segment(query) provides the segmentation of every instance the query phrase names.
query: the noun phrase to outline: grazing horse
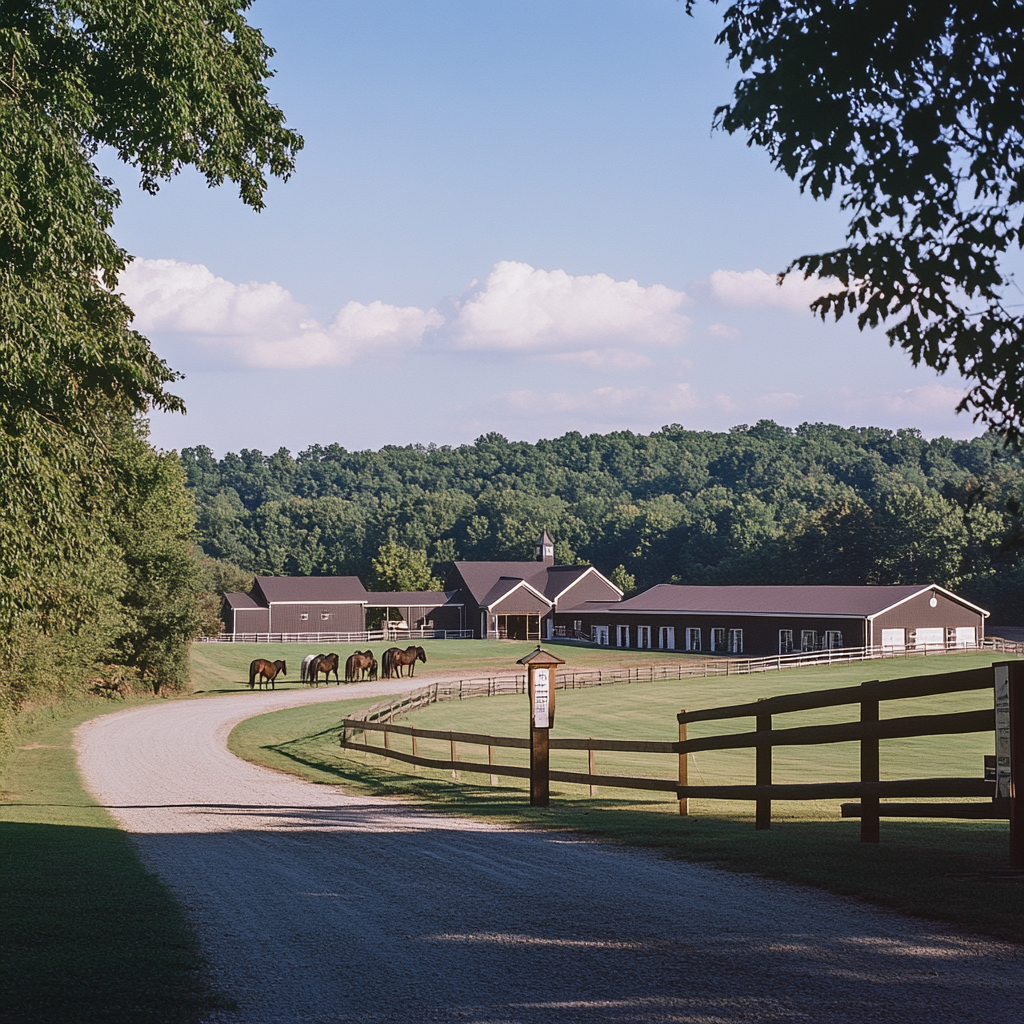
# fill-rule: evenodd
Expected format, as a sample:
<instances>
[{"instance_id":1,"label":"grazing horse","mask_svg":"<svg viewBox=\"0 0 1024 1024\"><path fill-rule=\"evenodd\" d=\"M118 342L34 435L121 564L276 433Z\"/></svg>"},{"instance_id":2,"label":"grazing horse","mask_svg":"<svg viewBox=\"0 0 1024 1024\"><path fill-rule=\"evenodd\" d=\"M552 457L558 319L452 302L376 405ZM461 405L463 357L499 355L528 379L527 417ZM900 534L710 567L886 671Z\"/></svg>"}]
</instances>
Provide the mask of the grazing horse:
<instances>
[{"instance_id":1,"label":"grazing horse","mask_svg":"<svg viewBox=\"0 0 1024 1024\"><path fill-rule=\"evenodd\" d=\"M383 657L383 671L385 679L402 677L402 668L408 665L410 678L414 675L416 661L427 662L426 655L422 647L416 646L410 646L403 651L397 648L391 648L386 651Z\"/></svg>"},{"instance_id":2,"label":"grazing horse","mask_svg":"<svg viewBox=\"0 0 1024 1024\"><path fill-rule=\"evenodd\" d=\"M347 660L345 668L346 682L354 682L361 678L365 678L365 674L377 665L371 650L361 651L356 650ZM373 674L370 678L377 678Z\"/></svg>"},{"instance_id":3,"label":"grazing horse","mask_svg":"<svg viewBox=\"0 0 1024 1024\"><path fill-rule=\"evenodd\" d=\"M275 681L278 674L287 675L286 664L282 659L272 663L262 658L251 661L249 672L249 686L252 691L258 676L261 690L268 681L272 688L276 690Z\"/></svg>"},{"instance_id":4,"label":"grazing horse","mask_svg":"<svg viewBox=\"0 0 1024 1024\"><path fill-rule=\"evenodd\" d=\"M319 686L319 675L322 671L325 676L325 682L329 684L329 677L332 670L335 675L336 682L340 682L338 678L339 655L335 653L324 655L318 655L311 662L309 668L309 677L307 681Z\"/></svg>"},{"instance_id":5,"label":"grazing horse","mask_svg":"<svg viewBox=\"0 0 1024 1024\"><path fill-rule=\"evenodd\" d=\"M309 672L309 665L318 656L312 654L307 656L302 660L300 672L300 682L304 683L308 682Z\"/></svg>"}]
</instances>

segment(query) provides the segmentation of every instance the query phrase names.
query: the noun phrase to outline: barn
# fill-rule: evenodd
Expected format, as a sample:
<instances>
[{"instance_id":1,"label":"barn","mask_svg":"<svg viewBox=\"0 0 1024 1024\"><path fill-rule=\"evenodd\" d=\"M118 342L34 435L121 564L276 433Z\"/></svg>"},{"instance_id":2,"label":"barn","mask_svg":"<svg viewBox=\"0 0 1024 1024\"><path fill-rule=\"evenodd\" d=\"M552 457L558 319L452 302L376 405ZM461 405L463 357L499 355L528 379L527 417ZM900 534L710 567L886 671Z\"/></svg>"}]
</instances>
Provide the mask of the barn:
<instances>
[{"instance_id":1,"label":"barn","mask_svg":"<svg viewBox=\"0 0 1024 1024\"><path fill-rule=\"evenodd\" d=\"M228 634L274 633L280 634L329 633L359 633L366 630L366 609L386 609L387 618L407 624L400 628L454 630L463 629L464 609L443 592L368 592L358 577L283 577L257 576L249 594L229 593L224 596L221 616Z\"/></svg>"},{"instance_id":2,"label":"barn","mask_svg":"<svg viewBox=\"0 0 1024 1024\"><path fill-rule=\"evenodd\" d=\"M622 591L591 565L555 566L554 561L554 544L545 531L535 544L534 561L456 561L445 582L445 590L465 608L466 626L478 639L550 640L556 633L556 615L560 608L590 602L605 604L622 600Z\"/></svg>"},{"instance_id":3,"label":"barn","mask_svg":"<svg viewBox=\"0 0 1024 1024\"><path fill-rule=\"evenodd\" d=\"M987 612L938 585L900 586L690 586L662 584L623 601L587 601L559 607L555 621L566 629L589 636L596 643L627 648L678 650L707 653L758 656L869 646L902 650L935 647L977 647L983 638Z\"/></svg>"}]
</instances>

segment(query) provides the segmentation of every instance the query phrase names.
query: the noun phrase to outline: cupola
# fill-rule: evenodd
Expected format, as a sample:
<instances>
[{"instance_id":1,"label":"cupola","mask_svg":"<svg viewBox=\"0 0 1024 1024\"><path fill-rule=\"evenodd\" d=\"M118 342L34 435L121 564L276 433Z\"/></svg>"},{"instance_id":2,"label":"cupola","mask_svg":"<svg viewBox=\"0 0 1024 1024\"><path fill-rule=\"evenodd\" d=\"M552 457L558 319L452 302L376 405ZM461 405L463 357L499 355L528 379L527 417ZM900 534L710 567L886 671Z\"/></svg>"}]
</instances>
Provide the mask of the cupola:
<instances>
[{"instance_id":1,"label":"cupola","mask_svg":"<svg viewBox=\"0 0 1024 1024\"><path fill-rule=\"evenodd\" d=\"M535 550L535 560L543 563L547 565L553 565L554 561L554 543L544 529L540 538L536 541Z\"/></svg>"}]
</instances>

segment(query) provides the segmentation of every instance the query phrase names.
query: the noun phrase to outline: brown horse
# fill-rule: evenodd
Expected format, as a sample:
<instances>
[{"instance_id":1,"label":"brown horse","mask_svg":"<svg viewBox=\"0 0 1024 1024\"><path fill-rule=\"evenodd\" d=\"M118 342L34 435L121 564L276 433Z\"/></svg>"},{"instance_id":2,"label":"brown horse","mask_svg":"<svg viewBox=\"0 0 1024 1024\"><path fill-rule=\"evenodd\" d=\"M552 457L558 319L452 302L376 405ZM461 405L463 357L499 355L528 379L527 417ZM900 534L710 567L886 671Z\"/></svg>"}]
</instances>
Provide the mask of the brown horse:
<instances>
[{"instance_id":1,"label":"brown horse","mask_svg":"<svg viewBox=\"0 0 1024 1024\"><path fill-rule=\"evenodd\" d=\"M249 686L252 691L258 676L261 690L268 681L272 688L276 690L275 681L278 674L287 675L286 664L282 659L272 663L261 658L252 661L249 668Z\"/></svg>"},{"instance_id":2,"label":"brown horse","mask_svg":"<svg viewBox=\"0 0 1024 1024\"><path fill-rule=\"evenodd\" d=\"M336 683L340 682L338 676L339 655L335 653L324 655L319 655L313 659L308 668L307 681L319 686L319 675L322 671L325 676L325 682L329 685L329 677L332 670L335 676Z\"/></svg>"},{"instance_id":3,"label":"brown horse","mask_svg":"<svg viewBox=\"0 0 1024 1024\"><path fill-rule=\"evenodd\" d=\"M422 647L416 646L410 646L403 651L397 648L390 648L384 654L382 659L383 675L385 679L402 677L402 668L408 665L410 678L414 675L416 661L427 662L426 655Z\"/></svg>"},{"instance_id":4,"label":"brown horse","mask_svg":"<svg viewBox=\"0 0 1024 1024\"><path fill-rule=\"evenodd\" d=\"M356 650L347 660L345 670L346 682L353 682L365 677L366 672L371 672L371 679L375 678L376 661L371 650L361 651Z\"/></svg>"}]
</instances>

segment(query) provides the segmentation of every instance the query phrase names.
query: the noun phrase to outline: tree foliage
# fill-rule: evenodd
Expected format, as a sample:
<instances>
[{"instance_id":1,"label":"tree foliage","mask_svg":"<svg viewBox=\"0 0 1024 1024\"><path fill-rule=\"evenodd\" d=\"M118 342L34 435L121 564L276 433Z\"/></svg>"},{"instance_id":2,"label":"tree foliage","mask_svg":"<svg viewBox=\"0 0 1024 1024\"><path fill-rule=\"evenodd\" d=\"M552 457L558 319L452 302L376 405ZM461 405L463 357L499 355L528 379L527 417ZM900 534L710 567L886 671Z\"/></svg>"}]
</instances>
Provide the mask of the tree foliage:
<instances>
[{"instance_id":1,"label":"tree foliage","mask_svg":"<svg viewBox=\"0 0 1024 1024\"><path fill-rule=\"evenodd\" d=\"M426 551L414 549L407 546L391 541L381 546L377 554L372 560L373 574L371 578L372 589L382 591L411 591L440 590L443 586L443 580L433 577L431 573Z\"/></svg>"},{"instance_id":2,"label":"tree foliage","mask_svg":"<svg viewBox=\"0 0 1024 1024\"><path fill-rule=\"evenodd\" d=\"M288 177L301 142L267 98L270 50L244 16L250 0L6 0L0 6L0 485L6 504L0 523L0 706L13 707L38 684L55 688L52 655L58 652L63 680L80 680L103 661L165 685L182 681L185 639L196 629L195 562L187 559L195 515L174 458L153 453L132 422L150 408L181 410L182 403L166 389L177 376L131 327L132 313L115 288L129 258L109 234L121 194L94 162L104 147L132 168L148 193L190 164L213 186L232 180L245 204L260 210L269 175Z\"/></svg>"},{"instance_id":3,"label":"tree foliage","mask_svg":"<svg viewBox=\"0 0 1024 1024\"><path fill-rule=\"evenodd\" d=\"M889 343L903 347L914 361L943 372L953 365L974 384L959 406L1013 438L1020 434L1024 412L1023 294L1013 278L1011 256L1022 247L1024 143L1024 7L1016 0L895 0L883 3L872 0L736 0L728 9L719 39L742 72L732 103L717 110L717 123L730 132L746 132L750 144L764 147L779 168L817 199L836 195L849 217L846 244L830 252L800 256L786 270L836 278L837 288L811 305L823 318L855 313L861 328L887 323Z\"/></svg>"},{"instance_id":4,"label":"tree foliage","mask_svg":"<svg viewBox=\"0 0 1024 1024\"><path fill-rule=\"evenodd\" d=\"M430 575L441 579L454 559L532 559L534 540L545 527L554 539L559 563L592 562L627 590L631 579L641 588L668 581L701 584L876 584L938 582L976 599L1009 625L1018 619L1024 572L1024 460L992 433L970 441L926 440L917 431L807 424L793 430L766 421L721 433L690 431L674 424L647 436L626 432L588 436L572 433L533 445L489 435L463 447L393 447L352 453L336 445L310 448L293 458L285 449L267 457L252 449L215 459L208 448L185 449L181 455L189 486L197 499L201 545L208 556L230 559L249 572L292 574L355 574L383 589L405 589L415 584L386 568L413 564L413 552L425 552Z\"/></svg>"}]
</instances>

